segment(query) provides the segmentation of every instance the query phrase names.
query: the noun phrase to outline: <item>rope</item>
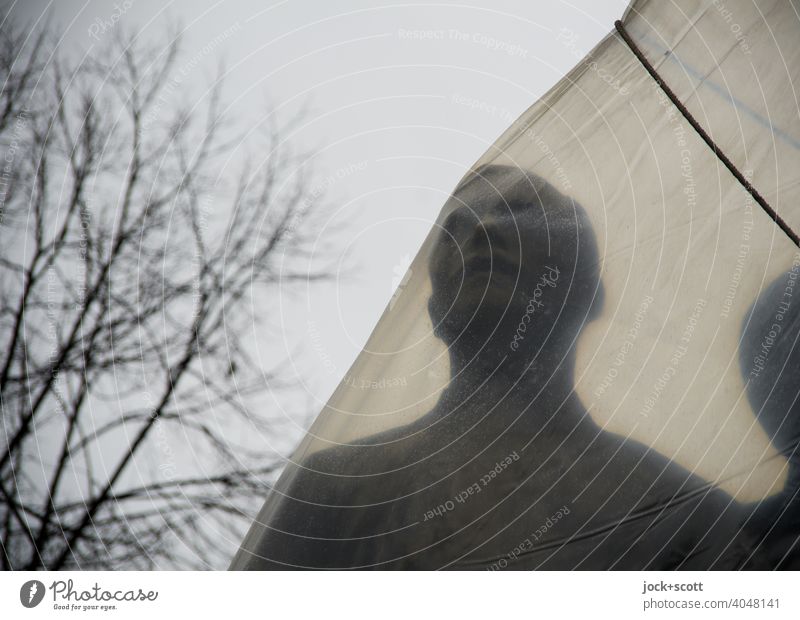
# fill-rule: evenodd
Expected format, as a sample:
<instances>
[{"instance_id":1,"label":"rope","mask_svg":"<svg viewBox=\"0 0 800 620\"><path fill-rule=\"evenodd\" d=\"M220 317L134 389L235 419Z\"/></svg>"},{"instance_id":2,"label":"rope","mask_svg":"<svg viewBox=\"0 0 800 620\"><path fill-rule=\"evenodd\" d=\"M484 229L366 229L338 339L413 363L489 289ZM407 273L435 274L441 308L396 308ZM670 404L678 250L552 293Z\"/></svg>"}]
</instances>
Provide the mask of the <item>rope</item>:
<instances>
[{"instance_id":1,"label":"rope","mask_svg":"<svg viewBox=\"0 0 800 620\"><path fill-rule=\"evenodd\" d=\"M671 101L720 160L766 213L796 245L800 248L800 238L767 202L712 139L677 96L665 82L650 63L627 32L622 22L617 19L615 26L620 35L633 53Z\"/></svg>"}]
</instances>

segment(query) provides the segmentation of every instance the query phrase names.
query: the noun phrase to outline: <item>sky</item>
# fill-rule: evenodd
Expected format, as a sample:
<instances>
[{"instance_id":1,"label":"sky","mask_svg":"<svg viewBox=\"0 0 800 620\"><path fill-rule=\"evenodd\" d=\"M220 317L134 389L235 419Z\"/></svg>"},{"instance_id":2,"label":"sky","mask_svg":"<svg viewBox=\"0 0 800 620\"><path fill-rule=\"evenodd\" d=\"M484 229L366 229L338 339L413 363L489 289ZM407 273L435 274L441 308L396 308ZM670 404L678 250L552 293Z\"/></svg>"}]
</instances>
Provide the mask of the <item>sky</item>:
<instances>
[{"instance_id":1,"label":"sky","mask_svg":"<svg viewBox=\"0 0 800 620\"><path fill-rule=\"evenodd\" d=\"M263 3L241 1L181 0L172 1L126 0L116 2L20 2L15 9L39 16L45 7L54 14L62 48L79 55L96 53L120 27L159 42L173 25L180 25L183 55L178 67L201 98L219 66L225 66L225 91L231 114L252 124L254 131L268 123L300 118L283 137L292 152L312 153L312 193L325 196L325 221L317 232L320 253L339 270L334 281L281 291L274 308L273 330L257 343L269 359L286 358L286 372L303 386L302 407L286 446L296 441L354 361L454 185L510 123L558 81L609 32L628 4L626 0L588 0L540 2L493 1L412 3L347 0L334 2L285 0ZM299 403L274 403L294 417Z\"/></svg>"}]
</instances>

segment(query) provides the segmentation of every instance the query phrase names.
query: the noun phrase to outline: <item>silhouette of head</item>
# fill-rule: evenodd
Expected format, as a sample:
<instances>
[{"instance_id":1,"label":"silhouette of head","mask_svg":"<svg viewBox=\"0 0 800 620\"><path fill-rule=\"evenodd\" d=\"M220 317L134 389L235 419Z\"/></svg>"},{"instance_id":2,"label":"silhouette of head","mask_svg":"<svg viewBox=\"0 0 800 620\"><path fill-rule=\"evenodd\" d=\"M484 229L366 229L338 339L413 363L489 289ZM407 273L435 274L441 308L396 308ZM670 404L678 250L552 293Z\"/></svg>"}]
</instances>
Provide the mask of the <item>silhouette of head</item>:
<instances>
[{"instance_id":1,"label":"silhouette of head","mask_svg":"<svg viewBox=\"0 0 800 620\"><path fill-rule=\"evenodd\" d=\"M445 209L450 211L443 222L439 238L430 258L430 272L433 290L429 303L429 312L437 335L452 348L478 349L525 350L534 355L545 342L547 350L562 355L585 323L595 317L602 305L603 292L599 274L599 260L595 237L587 216L582 207L536 176L513 167L493 165L479 168L457 188Z\"/></svg>"},{"instance_id":2,"label":"silhouette of head","mask_svg":"<svg viewBox=\"0 0 800 620\"><path fill-rule=\"evenodd\" d=\"M793 472L789 475L797 476L800 463L800 449L794 451L800 440L800 266L796 264L791 270L781 275L762 292L753 304L744 320L742 339L740 350L740 368L747 387L748 398L755 415L777 450L789 458Z\"/></svg>"}]
</instances>

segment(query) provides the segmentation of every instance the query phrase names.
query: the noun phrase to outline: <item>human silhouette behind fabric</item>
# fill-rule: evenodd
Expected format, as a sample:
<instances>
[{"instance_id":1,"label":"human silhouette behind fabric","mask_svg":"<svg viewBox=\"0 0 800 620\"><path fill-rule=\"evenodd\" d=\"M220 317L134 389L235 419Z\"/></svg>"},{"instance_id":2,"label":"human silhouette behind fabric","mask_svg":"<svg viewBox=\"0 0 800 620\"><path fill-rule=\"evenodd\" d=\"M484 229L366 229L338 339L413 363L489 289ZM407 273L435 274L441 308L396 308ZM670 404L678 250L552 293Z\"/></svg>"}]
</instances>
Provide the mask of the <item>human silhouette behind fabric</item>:
<instances>
[{"instance_id":1,"label":"human silhouette behind fabric","mask_svg":"<svg viewBox=\"0 0 800 620\"><path fill-rule=\"evenodd\" d=\"M428 306L435 334L448 345L452 378L432 410L414 422L355 442L319 451L287 469L276 492L272 492L231 568L536 568L557 569L722 568L739 562L748 545L740 539L740 515L728 496L643 445L599 429L574 391L575 347L583 325L599 316L603 305L600 260L591 223L582 207L536 176L511 166L485 166L473 172L454 192L429 262L432 291Z\"/></svg>"},{"instance_id":2,"label":"human silhouette behind fabric","mask_svg":"<svg viewBox=\"0 0 800 620\"><path fill-rule=\"evenodd\" d=\"M758 568L800 569L800 447L800 319L800 264L795 263L791 269L774 280L760 295L746 315L740 350L740 368L747 387L748 398L756 417L778 452L788 460L788 473L787 480L781 493L760 503L755 514L748 524L758 538L749 563Z\"/></svg>"}]
</instances>

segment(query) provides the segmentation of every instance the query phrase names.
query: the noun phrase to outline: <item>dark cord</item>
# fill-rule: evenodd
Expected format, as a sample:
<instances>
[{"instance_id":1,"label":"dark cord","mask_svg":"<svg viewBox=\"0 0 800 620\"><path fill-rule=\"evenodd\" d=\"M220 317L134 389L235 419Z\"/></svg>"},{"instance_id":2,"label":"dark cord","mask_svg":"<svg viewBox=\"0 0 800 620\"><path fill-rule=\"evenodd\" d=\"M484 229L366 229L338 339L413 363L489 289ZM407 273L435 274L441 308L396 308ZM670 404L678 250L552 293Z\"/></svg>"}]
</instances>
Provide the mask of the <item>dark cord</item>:
<instances>
[{"instance_id":1,"label":"dark cord","mask_svg":"<svg viewBox=\"0 0 800 620\"><path fill-rule=\"evenodd\" d=\"M799 248L800 246L800 238L777 213L737 168L734 164L715 143L676 95L660 76L625 30L623 23L617 19L615 26L620 35L633 53L676 107L710 148L767 214Z\"/></svg>"}]
</instances>

